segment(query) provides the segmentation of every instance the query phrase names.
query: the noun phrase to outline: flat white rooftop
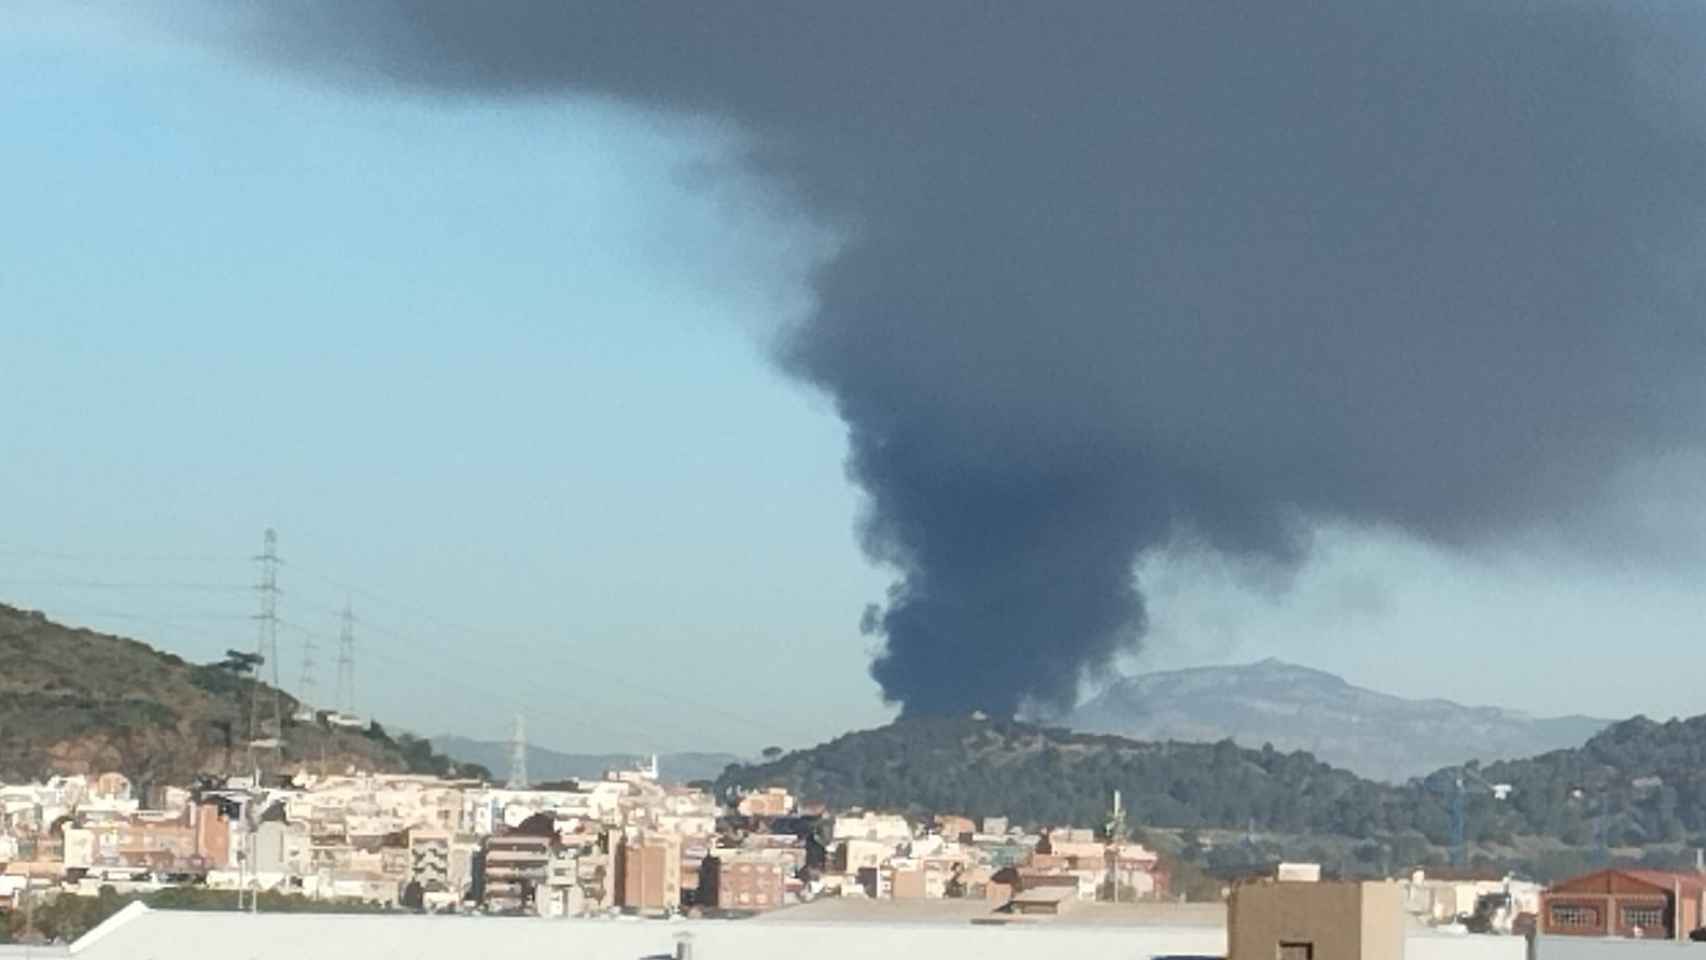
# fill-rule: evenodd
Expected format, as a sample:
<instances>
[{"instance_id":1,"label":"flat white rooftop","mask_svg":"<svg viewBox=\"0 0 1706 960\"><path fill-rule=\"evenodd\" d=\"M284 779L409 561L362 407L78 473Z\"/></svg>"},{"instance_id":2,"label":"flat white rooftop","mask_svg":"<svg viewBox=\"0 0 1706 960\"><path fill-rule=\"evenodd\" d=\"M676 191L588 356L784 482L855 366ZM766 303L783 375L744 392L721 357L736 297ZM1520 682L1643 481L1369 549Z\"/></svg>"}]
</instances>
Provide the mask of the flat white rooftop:
<instances>
[{"instance_id":1,"label":"flat white rooftop","mask_svg":"<svg viewBox=\"0 0 1706 960\"><path fill-rule=\"evenodd\" d=\"M994 925L972 921L989 916L988 905L975 902L826 900L745 920L538 919L467 916L260 914L153 911L134 903L71 946L70 956L79 960L202 960L213 956L244 960L460 960L489 957L573 957L577 960L646 960L671 956L681 936L691 936L693 960L897 960L912 957L1036 960L1040 957L1104 960L1223 957L1226 951L1224 912L1219 906L1081 904L1069 914ZM1406 942L1406 960L1525 960L1523 938L1414 933ZM1584 944L1563 960L1666 960L1677 947L1653 944L1639 957L1609 952ZM1555 941L1542 941L1541 960Z\"/></svg>"},{"instance_id":2,"label":"flat white rooftop","mask_svg":"<svg viewBox=\"0 0 1706 960\"><path fill-rule=\"evenodd\" d=\"M1139 960L1162 956L1223 956L1225 931L1217 926L1150 927L1115 924L1059 924L1051 921L985 926L969 922L916 923L789 921L780 918L757 921L496 918L461 916L262 914L151 911L134 904L72 946L72 956L89 960L187 960L221 956L257 960L425 960L498 956L572 956L580 960L636 960L673 954L678 936L692 936L694 960L778 960L862 958L885 960L914 956L1034 960L1040 955Z\"/></svg>"}]
</instances>

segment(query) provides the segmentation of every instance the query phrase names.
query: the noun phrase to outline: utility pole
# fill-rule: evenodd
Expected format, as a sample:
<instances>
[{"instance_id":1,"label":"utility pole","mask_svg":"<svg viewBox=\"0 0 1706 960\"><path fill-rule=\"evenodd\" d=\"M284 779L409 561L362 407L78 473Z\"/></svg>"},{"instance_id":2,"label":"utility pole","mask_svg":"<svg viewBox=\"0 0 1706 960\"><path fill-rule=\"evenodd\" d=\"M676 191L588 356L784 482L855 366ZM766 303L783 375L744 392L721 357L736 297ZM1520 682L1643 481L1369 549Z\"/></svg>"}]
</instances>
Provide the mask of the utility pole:
<instances>
[{"instance_id":1,"label":"utility pole","mask_svg":"<svg viewBox=\"0 0 1706 960\"><path fill-rule=\"evenodd\" d=\"M510 771L507 786L511 789L525 789L529 786L526 763L527 747L524 715L518 713L515 718L511 741Z\"/></svg>"},{"instance_id":2,"label":"utility pole","mask_svg":"<svg viewBox=\"0 0 1706 960\"><path fill-rule=\"evenodd\" d=\"M1119 864L1123 846L1128 836L1125 811L1122 802L1121 790L1115 789L1112 795L1112 806L1105 824L1105 844L1104 853L1105 879L1109 892L1109 899L1114 902L1119 902Z\"/></svg>"},{"instance_id":3,"label":"utility pole","mask_svg":"<svg viewBox=\"0 0 1706 960\"><path fill-rule=\"evenodd\" d=\"M257 654L261 659L261 666L270 666L270 686L263 681L260 669L256 670L250 713L249 751L250 767L258 774L260 770L260 751L272 750L275 770L282 758L281 752L283 731L279 691L280 683L277 650L277 599L280 593L277 583L277 569L281 562L277 552L276 531L269 527L264 533L262 553L254 558L259 567L259 581L256 586L261 608L255 616L258 625ZM263 715L266 711L271 713L271 730L264 728Z\"/></svg>"},{"instance_id":4,"label":"utility pole","mask_svg":"<svg viewBox=\"0 0 1706 960\"><path fill-rule=\"evenodd\" d=\"M355 716L354 693L353 689L354 677L354 625L355 619L350 602L346 598L346 603L343 610L339 644L339 648L336 708L341 712L351 716Z\"/></svg>"}]
</instances>

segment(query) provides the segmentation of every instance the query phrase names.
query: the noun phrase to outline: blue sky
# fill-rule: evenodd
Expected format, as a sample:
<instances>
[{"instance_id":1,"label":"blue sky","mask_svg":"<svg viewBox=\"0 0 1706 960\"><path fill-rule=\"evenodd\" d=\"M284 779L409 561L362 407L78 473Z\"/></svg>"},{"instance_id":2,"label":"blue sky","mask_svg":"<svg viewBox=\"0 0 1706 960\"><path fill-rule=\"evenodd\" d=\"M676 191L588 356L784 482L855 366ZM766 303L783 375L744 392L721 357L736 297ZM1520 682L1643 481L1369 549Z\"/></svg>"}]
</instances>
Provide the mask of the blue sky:
<instances>
[{"instance_id":1,"label":"blue sky","mask_svg":"<svg viewBox=\"0 0 1706 960\"><path fill-rule=\"evenodd\" d=\"M764 355L769 334L810 307L809 272L835 241L740 170L738 129L593 102L430 102L393 93L335 90L238 64L85 12L0 0L0 13L23 25L0 36L0 179L6 186L0 247L0 598L75 622L137 636L196 660L253 645L253 563L264 527L277 527L283 556L282 675L294 687L304 637L317 641L320 689L331 690L338 609L348 598L358 612L360 706L401 727L501 739L519 711L540 743L568 749L756 749L769 743L799 746L884 719L857 616L888 580L859 556L853 528L860 497L843 477L844 430L823 399L774 372ZM1690 658L1706 618L1700 592L1684 574L1538 567L1506 557L1452 557L1368 531L1327 531L1318 561L1286 585L1189 557L1156 558L1145 569L1157 629L1150 651L1127 669L1283 656L1386 689L1560 713L1697 713L1691 681L1603 655L1602 641L1638 630L1656 657Z\"/></svg>"},{"instance_id":2,"label":"blue sky","mask_svg":"<svg viewBox=\"0 0 1706 960\"><path fill-rule=\"evenodd\" d=\"M114 629L96 610L160 617L248 612L254 599L241 591L54 589L56 581L246 583L264 526L280 529L286 615L301 626L333 632L347 582L395 604L354 595L361 618L412 637L362 636L377 652L427 660L454 676L475 668L480 689L439 691L466 713L453 726L477 735L503 730L514 710L557 710L533 728L561 744L596 746L603 738L560 728L585 716L626 733L659 711L660 729L632 744L697 745L692 703L720 704L753 722L705 733L706 746L746 746L823 698L797 681L807 672L828 676L839 714L812 722L813 734L882 719L855 624L860 603L883 582L858 559L849 535L857 497L841 477L841 428L821 401L769 372L763 334L808 303L803 277L827 240L809 226L784 223L732 173L728 133L586 103L504 108L348 97L229 66L184 48L116 46L64 23L9 39L0 75L8 119L0 165L13 186L0 251L0 340L9 395L0 499L6 504L8 598ZM361 686L372 709L425 728L440 714L417 710L431 676L388 675L364 657ZM152 638L191 657L253 643L249 623ZM508 697L507 675L541 680L539 666L562 678L504 703L466 703L485 690ZM478 637L414 621L425 615L482 628ZM791 680L758 691L753 679L773 671ZM332 652L321 649L321 682L330 685Z\"/></svg>"}]
</instances>

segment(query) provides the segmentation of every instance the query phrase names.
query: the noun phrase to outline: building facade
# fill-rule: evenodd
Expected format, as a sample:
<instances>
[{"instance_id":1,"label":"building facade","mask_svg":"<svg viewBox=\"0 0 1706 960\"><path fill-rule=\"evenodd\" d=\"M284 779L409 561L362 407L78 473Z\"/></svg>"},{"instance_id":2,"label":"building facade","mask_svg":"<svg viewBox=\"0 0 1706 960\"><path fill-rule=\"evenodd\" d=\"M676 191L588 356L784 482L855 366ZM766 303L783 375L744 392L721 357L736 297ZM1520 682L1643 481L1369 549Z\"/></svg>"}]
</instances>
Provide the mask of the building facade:
<instances>
[{"instance_id":1,"label":"building facade","mask_svg":"<svg viewBox=\"0 0 1706 960\"><path fill-rule=\"evenodd\" d=\"M1406 941L1402 891L1397 884L1386 882L1296 882L1266 881L1238 885L1233 891L1228 908L1228 960L1403 960Z\"/></svg>"},{"instance_id":2,"label":"building facade","mask_svg":"<svg viewBox=\"0 0 1706 960\"><path fill-rule=\"evenodd\" d=\"M618 850L617 877L618 907L641 911L672 911L681 907L681 837L667 834L648 834L624 838Z\"/></svg>"},{"instance_id":3,"label":"building facade","mask_svg":"<svg viewBox=\"0 0 1706 960\"><path fill-rule=\"evenodd\" d=\"M726 910L762 911L775 908L783 903L786 868L782 862L774 858L751 854L708 857L701 869L701 899L706 905Z\"/></svg>"},{"instance_id":4,"label":"building facade","mask_svg":"<svg viewBox=\"0 0 1706 960\"><path fill-rule=\"evenodd\" d=\"M1656 871L1611 869L1581 876L1559 883L1542 895L1540 929L1546 935L1603 937L1612 936L1647 939L1682 940L1701 926L1706 887L1699 875Z\"/></svg>"}]
</instances>

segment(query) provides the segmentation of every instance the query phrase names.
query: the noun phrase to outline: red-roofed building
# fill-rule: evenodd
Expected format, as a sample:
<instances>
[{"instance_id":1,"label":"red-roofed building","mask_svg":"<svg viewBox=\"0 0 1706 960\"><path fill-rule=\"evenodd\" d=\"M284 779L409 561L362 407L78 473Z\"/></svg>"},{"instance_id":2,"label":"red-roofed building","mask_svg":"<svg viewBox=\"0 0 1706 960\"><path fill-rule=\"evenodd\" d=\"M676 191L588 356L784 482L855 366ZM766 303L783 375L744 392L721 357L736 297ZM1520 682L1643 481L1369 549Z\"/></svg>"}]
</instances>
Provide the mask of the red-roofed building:
<instances>
[{"instance_id":1,"label":"red-roofed building","mask_svg":"<svg viewBox=\"0 0 1706 960\"><path fill-rule=\"evenodd\" d=\"M1683 940L1701 925L1706 913L1706 879L1699 874L1630 869L1610 869L1563 881L1542 895L1540 929L1546 935L1613 936L1661 940Z\"/></svg>"}]
</instances>

